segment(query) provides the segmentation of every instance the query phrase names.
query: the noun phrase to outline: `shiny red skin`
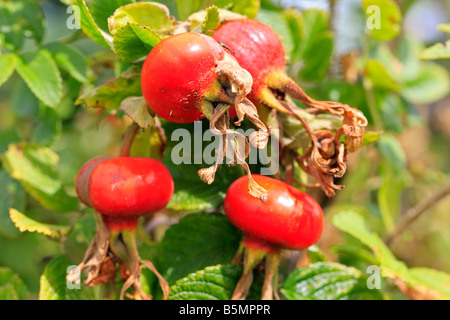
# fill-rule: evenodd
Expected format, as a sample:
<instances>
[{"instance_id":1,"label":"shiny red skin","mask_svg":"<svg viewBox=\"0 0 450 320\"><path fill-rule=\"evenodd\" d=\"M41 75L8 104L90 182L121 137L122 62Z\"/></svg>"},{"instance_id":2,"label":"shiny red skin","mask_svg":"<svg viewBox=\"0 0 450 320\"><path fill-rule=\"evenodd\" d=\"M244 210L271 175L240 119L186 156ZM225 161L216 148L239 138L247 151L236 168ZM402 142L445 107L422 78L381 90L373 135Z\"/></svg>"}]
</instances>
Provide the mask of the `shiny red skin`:
<instances>
[{"instance_id":1,"label":"shiny red skin","mask_svg":"<svg viewBox=\"0 0 450 320\"><path fill-rule=\"evenodd\" d=\"M174 188L174 183L170 173L166 167L162 163L157 160L149 158L125 157L108 158L98 163L93 159L84 166L80 172L83 172L85 167L89 168L93 162L95 166L91 172L86 186L81 186L76 189L81 200L79 189L87 188L89 202L87 204L93 208L103 216L106 224L112 229L132 229L136 227L138 217L154 213L164 208L169 202L173 194Z\"/></svg>"},{"instance_id":2,"label":"shiny red skin","mask_svg":"<svg viewBox=\"0 0 450 320\"><path fill-rule=\"evenodd\" d=\"M284 47L279 37L269 25L253 19L237 19L225 23L218 28L213 35L213 38L226 46L230 49L242 68L246 69L253 76L253 83L252 90L248 97L256 106L259 102L260 90L266 85L265 78L270 72L285 72L286 63Z\"/></svg>"},{"instance_id":3,"label":"shiny red skin","mask_svg":"<svg viewBox=\"0 0 450 320\"><path fill-rule=\"evenodd\" d=\"M158 43L151 51L147 57L143 66L141 80L142 93L149 107L157 114L167 120L178 123L188 123L205 118L200 108L204 96L218 76L215 72L216 62L224 59L225 51L214 39L208 36L194 33L182 33L167 38Z\"/></svg>"},{"instance_id":4,"label":"shiny red skin","mask_svg":"<svg viewBox=\"0 0 450 320\"><path fill-rule=\"evenodd\" d=\"M252 175L256 182L268 191L268 199L264 202L248 194L248 181L246 176L239 178L228 188L224 203L224 209L227 217L234 225L245 233L248 238L259 238L282 248L299 250L310 246L318 241L322 233L324 224L323 213L321 207L310 195L279 180L259 175Z\"/></svg>"}]
</instances>

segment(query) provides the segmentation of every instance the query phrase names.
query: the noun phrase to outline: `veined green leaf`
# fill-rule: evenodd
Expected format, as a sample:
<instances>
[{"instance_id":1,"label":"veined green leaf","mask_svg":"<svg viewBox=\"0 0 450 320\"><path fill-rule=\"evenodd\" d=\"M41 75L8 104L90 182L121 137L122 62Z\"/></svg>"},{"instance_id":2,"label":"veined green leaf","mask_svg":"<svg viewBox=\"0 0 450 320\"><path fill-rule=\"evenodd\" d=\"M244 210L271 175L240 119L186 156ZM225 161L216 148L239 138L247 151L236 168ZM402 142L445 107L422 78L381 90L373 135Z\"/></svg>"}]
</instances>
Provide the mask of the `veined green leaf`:
<instances>
[{"instance_id":1,"label":"veined green leaf","mask_svg":"<svg viewBox=\"0 0 450 320\"><path fill-rule=\"evenodd\" d=\"M20 55L18 61L17 70L30 89L36 96L40 100L46 105L54 108L58 105L62 98L63 91L62 78L55 62L48 51L44 50L40 50L36 52L32 52Z\"/></svg>"},{"instance_id":2,"label":"veined green leaf","mask_svg":"<svg viewBox=\"0 0 450 320\"><path fill-rule=\"evenodd\" d=\"M362 296L366 299L370 298L379 299L380 295L376 290L372 291L367 288L366 279L359 270L336 263L332 262L317 262L302 268L296 269L287 276L282 285L281 292L288 300L333 300L356 299Z\"/></svg>"},{"instance_id":3,"label":"veined green leaf","mask_svg":"<svg viewBox=\"0 0 450 320\"><path fill-rule=\"evenodd\" d=\"M198 213L191 214L180 220L180 222L170 227L166 232L162 241L158 243L157 248L158 269L166 278L170 285L176 280L186 276L190 273L208 266L225 263L230 263L237 250L241 236L239 232L227 219L223 214L213 213Z\"/></svg>"},{"instance_id":4,"label":"veined green leaf","mask_svg":"<svg viewBox=\"0 0 450 320\"><path fill-rule=\"evenodd\" d=\"M169 300L229 300L239 279L242 272L242 266L226 265L218 265L216 266L211 266L191 274L182 279L178 280L171 288Z\"/></svg>"}]
</instances>

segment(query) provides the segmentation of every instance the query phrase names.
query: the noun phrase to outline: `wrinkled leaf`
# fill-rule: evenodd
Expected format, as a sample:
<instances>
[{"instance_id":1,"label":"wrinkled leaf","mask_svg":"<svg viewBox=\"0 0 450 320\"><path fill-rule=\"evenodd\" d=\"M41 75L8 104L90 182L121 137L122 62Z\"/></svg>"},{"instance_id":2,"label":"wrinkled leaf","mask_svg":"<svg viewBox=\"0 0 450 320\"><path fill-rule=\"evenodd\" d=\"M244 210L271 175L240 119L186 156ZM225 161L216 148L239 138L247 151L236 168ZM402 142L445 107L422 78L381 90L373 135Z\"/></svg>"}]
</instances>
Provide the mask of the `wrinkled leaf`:
<instances>
[{"instance_id":1,"label":"wrinkled leaf","mask_svg":"<svg viewBox=\"0 0 450 320\"><path fill-rule=\"evenodd\" d=\"M366 279L359 270L336 263L332 262L317 262L302 268L296 269L287 276L282 285L281 292L288 300L338 300L357 299L362 294L366 300L371 294L375 299L380 297L376 290L372 292L367 288Z\"/></svg>"},{"instance_id":2,"label":"wrinkled leaf","mask_svg":"<svg viewBox=\"0 0 450 320\"><path fill-rule=\"evenodd\" d=\"M208 266L217 264L230 263L237 250L241 235L237 230L227 219L223 214L213 213L195 213L181 219L179 223L172 226L167 230L162 241L157 244L157 254L159 270L170 284L176 280L186 276L190 273Z\"/></svg>"},{"instance_id":3,"label":"wrinkled leaf","mask_svg":"<svg viewBox=\"0 0 450 320\"><path fill-rule=\"evenodd\" d=\"M218 265L209 267L191 274L184 278L177 281L171 288L169 300L229 300L240 277L242 272L242 266L226 265Z\"/></svg>"}]
</instances>

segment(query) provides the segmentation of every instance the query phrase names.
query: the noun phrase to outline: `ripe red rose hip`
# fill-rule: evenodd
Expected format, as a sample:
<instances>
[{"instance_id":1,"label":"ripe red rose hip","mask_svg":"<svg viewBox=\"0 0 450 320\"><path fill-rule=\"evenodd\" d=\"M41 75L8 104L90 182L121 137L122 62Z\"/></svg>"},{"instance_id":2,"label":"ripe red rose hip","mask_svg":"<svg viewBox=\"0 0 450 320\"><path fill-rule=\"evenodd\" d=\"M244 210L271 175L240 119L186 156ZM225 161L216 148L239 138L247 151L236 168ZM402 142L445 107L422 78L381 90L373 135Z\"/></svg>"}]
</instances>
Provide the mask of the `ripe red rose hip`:
<instances>
[{"instance_id":1,"label":"ripe red rose hip","mask_svg":"<svg viewBox=\"0 0 450 320\"><path fill-rule=\"evenodd\" d=\"M80 171L77 181L77 192L81 201L93 208L103 216L105 222L112 229L135 228L138 217L154 213L164 208L172 197L174 189L174 183L169 171L162 163L154 159L147 158L123 157L105 158L97 158L87 162ZM85 175L90 175L87 180Z\"/></svg>"},{"instance_id":2,"label":"ripe red rose hip","mask_svg":"<svg viewBox=\"0 0 450 320\"><path fill-rule=\"evenodd\" d=\"M224 208L226 215L231 222L245 234L233 263L243 260L243 273L236 286L231 299L236 301L245 299L249 291L253 278L253 271L263 260L265 273L261 296L262 300L280 299L277 292L277 277L279 262L280 249L304 249L318 241L323 231L323 215L321 207L311 196L279 180L259 175L254 175L255 181L268 191L267 201L262 202L248 195L246 177L241 177L230 186L225 197Z\"/></svg>"},{"instance_id":3,"label":"ripe red rose hip","mask_svg":"<svg viewBox=\"0 0 450 320\"><path fill-rule=\"evenodd\" d=\"M170 121L180 123L189 123L205 117L203 112L205 104L216 102L232 103L233 99L227 96L223 86L231 85L227 80L233 81L240 85L244 86L244 82L250 82L247 89L248 92L251 86L251 77L246 71L239 67L234 58L224 50L224 48L211 37L201 34L187 32L171 36L158 43L151 51L147 57L142 70L141 85L144 98L151 109L161 117ZM230 61L234 61L234 68L238 69L243 74L245 79L233 78L227 78L231 69L227 69ZM219 77L222 77L219 84Z\"/></svg>"},{"instance_id":4,"label":"ripe red rose hip","mask_svg":"<svg viewBox=\"0 0 450 320\"><path fill-rule=\"evenodd\" d=\"M303 249L317 242L323 232L323 213L319 204L308 194L279 180L264 176L254 175L254 180L269 192L266 202L259 201L246 193L247 183L246 177L241 177L230 186L225 197L224 210L229 220L247 235L253 238L259 238L282 248L293 249Z\"/></svg>"}]
</instances>

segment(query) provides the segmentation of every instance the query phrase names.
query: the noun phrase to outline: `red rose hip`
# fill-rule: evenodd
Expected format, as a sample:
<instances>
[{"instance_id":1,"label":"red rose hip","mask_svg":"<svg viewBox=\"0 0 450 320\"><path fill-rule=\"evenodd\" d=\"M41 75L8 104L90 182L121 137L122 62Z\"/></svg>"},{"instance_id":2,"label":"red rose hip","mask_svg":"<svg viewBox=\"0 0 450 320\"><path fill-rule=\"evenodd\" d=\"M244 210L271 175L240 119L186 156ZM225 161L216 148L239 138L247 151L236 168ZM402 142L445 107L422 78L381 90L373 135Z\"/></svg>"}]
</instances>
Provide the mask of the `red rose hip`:
<instances>
[{"instance_id":1,"label":"red rose hip","mask_svg":"<svg viewBox=\"0 0 450 320\"><path fill-rule=\"evenodd\" d=\"M174 189L174 183L169 171L162 163L157 160L149 158L123 157L115 157L98 160L94 159L88 162L82 169L77 180L77 193L82 201L93 208L102 215L105 221L111 229L135 228L138 217L154 213L164 208L172 197ZM84 179L85 174L89 174L89 180Z\"/></svg>"},{"instance_id":2,"label":"red rose hip","mask_svg":"<svg viewBox=\"0 0 450 320\"><path fill-rule=\"evenodd\" d=\"M264 203L246 193L247 184L246 177L242 177L234 182L230 187L227 192L224 204L224 209L228 218L232 223L246 234L264 240L282 248L293 249L304 249L318 241L323 231L323 213L319 204L308 194L279 180L264 176L253 175L255 181L268 191L268 197Z\"/></svg>"},{"instance_id":3,"label":"red rose hip","mask_svg":"<svg viewBox=\"0 0 450 320\"><path fill-rule=\"evenodd\" d=\"M261 202L247 194L247 177L241 177L230 186L227 192L224 203L224 211L229 220L245 234L234 263L239 259L243 261L243 273L233 292L232 300L245 300L253 279L253 270L261 261L265 262L265 274L261 298L267 300L278 298L277 289L277 278L280 249L304 249L318 241L322 233L324 223L322 210L318 203L309 195L279 180L259 175L254 175L255 181L269 192L266 202Z\"/></svg>"}]
</instances>

